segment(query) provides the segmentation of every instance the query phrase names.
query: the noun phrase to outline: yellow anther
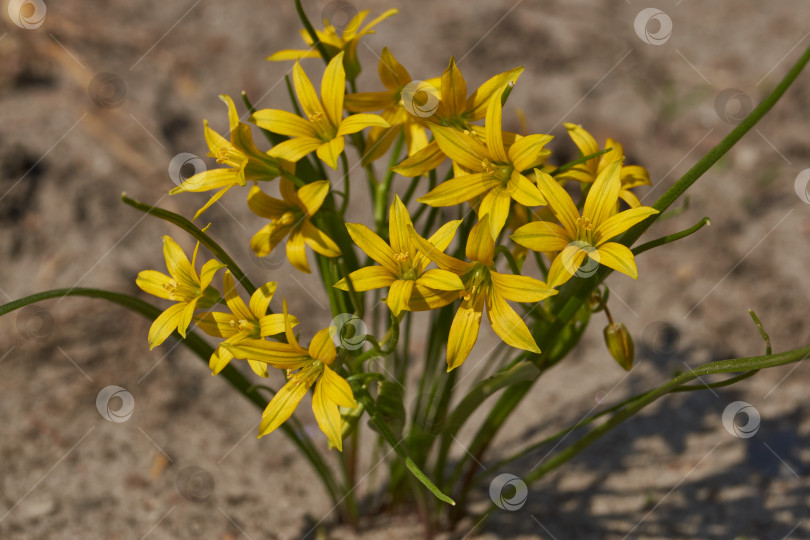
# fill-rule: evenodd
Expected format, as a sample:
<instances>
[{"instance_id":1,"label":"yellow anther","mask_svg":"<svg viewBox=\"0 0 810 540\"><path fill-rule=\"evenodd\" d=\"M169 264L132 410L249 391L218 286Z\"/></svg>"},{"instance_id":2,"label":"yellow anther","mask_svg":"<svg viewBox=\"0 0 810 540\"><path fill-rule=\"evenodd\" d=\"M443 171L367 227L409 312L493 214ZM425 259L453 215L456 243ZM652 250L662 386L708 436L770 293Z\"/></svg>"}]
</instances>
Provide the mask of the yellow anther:
<instances>
[{"instance_id":1,"label":"yellow anther","mask_svg":"<svg viewBox=\"0 0 810 540\"><path fill-rule=\"evenodd\" d=\"M581 226L583 229L588 231L592 230L593 226L589 219L588 218L583 216L577 219L577 225Z\"/></svg>"},{"instance_id":2,"label":"yellow anther","mask_svg":"<svg viewBox=\"0 0 810 540\"><path fill-rule=\"evenodd\" d=\"M409 255L410 254L402 252L404 253L398 253L394 255L394 259L399 262L403 262L408 260L409 259Z\"/></svg>"}]
</instances>

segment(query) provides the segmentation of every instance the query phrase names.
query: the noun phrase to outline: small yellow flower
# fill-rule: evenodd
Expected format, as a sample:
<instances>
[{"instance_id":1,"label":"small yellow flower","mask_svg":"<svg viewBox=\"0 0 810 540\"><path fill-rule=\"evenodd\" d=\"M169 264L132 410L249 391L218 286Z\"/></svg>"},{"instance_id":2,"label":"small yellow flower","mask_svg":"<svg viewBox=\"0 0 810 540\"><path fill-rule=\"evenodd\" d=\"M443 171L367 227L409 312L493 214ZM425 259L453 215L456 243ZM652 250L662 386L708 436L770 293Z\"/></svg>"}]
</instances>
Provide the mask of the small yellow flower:
<instances>
[{"instance_id":1,"label":"small yellow flower","mask_svg":"<svg viewBox=\"0 0 810 540\"><path fill-rule=\"evenodd\" d=\"M409 113L404 106L402 94L403 89L412 81L411 75L393 56L387 48L383 48L378 67L379 77L386 89L385 91L352 93L345 97L345 108L352 112L369 112L382 110L381 116L391 125L387 128L371 127L366 140L366 152L362 159L364 164L372 162L385 154L400 133L404 133L409 157L428 145L425 123L422 118ZM431 88L439 87L439 80L424 81Z\"/></svg>"},{"instance_id":2,"label":"small yellow flower","mask_svg":"<svg viewBox=\"0 0 810 540\"><path fill-rule=\"evenodd\" d=\"M233 100L228 95L219 95L228 107L230 134L230 140L225 139L210 128L207 121L204 121L205 138L209 148L209 156L215 158L218 163L226 165L226 168L219 168L203 171L183 181L181 185L171 190L171 195L183 192L202 192L219 189L195 215L195 220L207 209L224 195L233 186L245 186L247 181L265 181L272 180L279 176L281 167L294 171L294 164L282 163L278 158L272 157L256 148L253 141L250 126L239 121Z\"/></svg>"},{"instance_id":3,"label":"small yellow flower","mask_svg":"<svg viewBox=\"0 0 810 540\"><path fill-rule=\"evenodd\" d=\"M470 231L466 246L466 257L473 262L464 262L445 254L419 236L410 228L411 237L421 251L441 268L458 275L464 284L464 290L458 294L463 299L451 325L447 348L448 372L463 364L477 340L484 308L486 305L487 316L494 331L507 345L539 354L540 350L526 325L519 315L507 304L506 300L521 302L538 302L558 292L539 280L526 276L501 274L495 270L494 259L495 242L490 232L489 215L485 215Z\"/></svg>"},{"instance_id":4,"label":"small yellow flower","mask_svg":"<svg viewBox=\"0 0 810 540\"><path fill-rule=\"evenodd\" d=\"M321 86L321 97L319 98L310 80L297 61L293 69L293 81L297 95L307 119L302 118L285 110L267 109L257 111L250 120L260 127L292 138L277 145L270 150L269 155L291 162L296 162L313 151L317 153L318 157L333 169L337 169L337 159L344 149L344 136L358 132L369 126L386 127L390 126L381 116L370 114L355 114L343 119L343 108L345 93L345 72L342 62L342 51L330 61L323 75Z\"/></svg>"},{"instance_id":5,"label":"small yellow flower","mask_svg":"<svg viewBox=\"0 0 810 540\"><path fill-rule=\"evenodd\" d=\"M624 161L623 145L608 137L603 149L612 148L612 150L575 167L558 175L557 179L573 180L585 183L593 183L599 174L613 161ZM641 166L633 165L627 166L623 165L620 170L621 187L619 198L623 200L632 208L641 206L639 199L629 189L643 185L651 185L648 171ZM594 138L582 126L571 123L564 123L569 135L584 156L592 155L601 151Z\"/></svg>"},{"instance_id":6,"label":"small yellow flower","mask_svg":"<svg viewBox=\"0 0 810 540\"><path fill-rule=\"evenodd\" d=\"M458 298L458 291L465 288L456 274L440 269L425 270L430 261L418 252L408 232L413 225L407 209L397 195L390 208L389 230L390 246L381 238L367 227L361 224L347 224L348 231L355 243L370 257L382 265L365 267L351 273L333 286L343 290L349 290L349 279L357 292L386 287L390 287L386 302L395 317L405 310L423 310L441 307ZM428 241L433 248L442 251L447 248L461 222L453 221L440 228Z\"/></svg>"},{"instance_id":7,"label":"small yellow flower","mask_svg":"<svg viewBox=\"0 0 810 540\"><path fill-rule=\"evenodd\" d=\"M196 308L205 309L212 307L219 299L219 292L210 284L216 272L226 266L215 259L209 260L203 266L199 276L195 270L199 243L195 247L191 263L177 243L168 236L163 236L163 251L169 276L155 270L146 270L139 272L135 283L144 291L155 296L177 302L156 318L150 328L148 337L150 350L161 344L175 329L184 339Z\"/></svg>"},{"instance_id":8,"label":"small yellow flower","mask_svg":"<svg viewBox=\"0 0 810 540\"><path fill-rule=\"evenodd\" d=\"M288 382L277 392L264 411L259 431L259 438L272 432L286 421L294 412L303 397L314 384L315 388L312 400L313 412L321 430L326 435L332 446L342 451L342 422L339 407L357 408L350 385L336 372L330 368L336 357L336 350L328 328L317 332L307 349L300 346L293 333L286 302L284 301L285 332L288 343L281 343L262 340L246 340L236 344L222 344L237 358L263 362L279 369L288 370Z\"/></svg>"},{"instance_id":9,"label":"small yellow flower","mask_svg":"<svg viewBox=\"0 0 810 540\"><path fill-rule=\"evenodd\" d=\"M270 219L270 223L258 231L251 239L251 247L258 257L266 256L287 236L286 253L291 264L297 269L306 273L310 272L305 249L306 245L326 257L337 257L342 253L333 240L311 223L311 218L320 208L329 190L329 182L324 180L310 183L296 191L293 182L286 178L281 178L280 185L282 200L266 195L258 186L252 187L248 197L248 206L257 215Z\"/></svg>"},{"instance_id":10,"label":"small yellow flower","mask_svg":"<svg viewBox=\"0 0 810 540\"><path fill-rule=\"evenodd\" d=\"M511 200L530 207L547 203L538 189L522 172L542 163L551 153L543 147L554 137L540 134L517 138L508 148L504 143L502 128L502 106L500 94L494 93L488 103L485 127L486 146L468 131L462 132L452 128L429 124L439 148L453 161L457 172L456 177L441 184L418 200L432 206L448 206L460 204L482 195L478 210L479 219L488 214L492 237L497 238L509 215ZM459 175L460 167L465 174Z\"/></svg>"},{"instance_id":11,"label":"small yellow flower","mask_svg":"<svg viewBox=\"0 0 810 540\"><path fill-rule=\"evenodd\" d=\"M389 9L379 16L361 28L362 23L369 14L369 10L364 10L356 14L349 22L340 36L334 26L325 19L323 31L316 30L316 34L328 54L333 57L340 52L345 52L344 66L350 79L355 79L362 69L357 56L357 45L361 37L374 33L373 27L384 20L398 13L398 9ZM312 39L306 29L301 29L300 33L309 48L300 50L289 49L278 51L266 59L270 61L299 60L303 58L320 58L321 56Z\"/></svg>"},{"instance_id":12,"label":"small yellow flower","mask_svg":"<svg viewBox=\"0 0 810 540\"><path fill-rule=\"evenodd\" d=\"M546 221L535 221L521 227L510 237L514 242L539 252L560 252L552 263L548 278L550 286L557 287L568 281L580 268L586 257L637 279L638 275L632 252L626 246L610 240L658 211L650 207L637 207L615 214L621 185L620 177L621 161L615 161L604 168L588 192L581 217L569 194L548 174L535 170L538 185L554 214L562 225Z\"/></svg>"},{"instance_id":13,"label":"small yellow flower","mask_svg":"<svg viewBox=\"0 0 810 540\"><path fill-rule=\"evenodd\" d=\"M492 77L467 97L467 84L452 58L449 67L442 73L440 87L440 101L433 116L425 119L434 124L472 132L480 137L484 136L483 129L471 123L482 119L486 116L489 100L495 95L500 97L508 86L515 83L524 68L519 67ZM412 177L422 175L439 166L446 156L435 140L421 150L398 164L394 171L404 176Z\"/></svg>"},{"instance_id":14,"label":"small yellow flower","mask_svg":"<svg viewBox=\"0 0 810 540\"><path fill-rule=\"evenodd\" d=\"M233 344L249 339L258 339L283 333L285 329L284 315L266 313L277 287L277 282L269 282L258 288L252 295L247 306L236 291L231 271L226 271L223 277L223 297L231 313L213 312L206 312L195 317L196 324L208 335L225 339L224 344ZM209 365L213 375L218 374L230 361L233 357L229 350L220 344L210 358ZM266 364L252 360L247 360L255 373L263 377L268 377ZM298 325L298 320L291 316L291 325Z\"/></svg>"}]
</instances>

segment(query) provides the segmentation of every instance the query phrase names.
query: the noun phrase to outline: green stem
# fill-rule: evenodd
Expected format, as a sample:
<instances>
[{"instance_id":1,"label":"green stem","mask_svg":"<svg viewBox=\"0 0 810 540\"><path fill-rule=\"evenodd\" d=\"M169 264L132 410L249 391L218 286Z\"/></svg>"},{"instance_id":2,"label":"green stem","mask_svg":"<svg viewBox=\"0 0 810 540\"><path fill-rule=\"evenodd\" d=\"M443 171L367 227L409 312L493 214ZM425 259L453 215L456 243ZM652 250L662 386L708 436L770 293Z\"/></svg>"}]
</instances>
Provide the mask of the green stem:
<instances>
[{"instance_id":1,"label":"green stem","mask_svg":"<svg viewBox=\"0 0 810 540\"><path fill-rule=\"evenodd\" d=\"M680 232L664 236L659 238L645 243L632 249L633 254L636 255L662 245L668 244L687 237L696 232L705 226L710 224L710 219L705 217L693 226Z\"/></svg>"},{"instance_id":2,"label":"green stem","mask_svg":"<svg viewBox=\"0 0 810 540\"><path fill-rule=\"evenodd\" d=\"M300 0L295 0L295 5L298 16L313 42L313 46L318 50L325 63L328 63L331 58L328 54L323 44L320 40L315 30L304 11Z\"/></svg>"},{"instance_id":3,"label":"green stem","mask_svg":"<svg viewBox=\"0 0 810 540\"><path fill-rule=\"evenodd\" d=\"M256 291L255 287L235 262L212 238L186 218L170 211L153 206L131 199L124 192L121 196L123 202L136 209L174 224L187 232L203 245L221 262L226 265L234 277L245 289L250 296Z\"/></svg>"},{"instance_id":4,"label":"green stem","mask_svg":"<svg viewBox=\"0 0 810 540\"><path fill-rule=\"evenodd\" d=\"M374 194L374 216L377 232L377 234L386 237L384 229L386 222L386 217L388 205L389 195L394 174L393 167L395 167L404 144L404 134L401 133L397 138L392 151L388 168L382 182L378 184Z\"/></svg>"}]
</instances>

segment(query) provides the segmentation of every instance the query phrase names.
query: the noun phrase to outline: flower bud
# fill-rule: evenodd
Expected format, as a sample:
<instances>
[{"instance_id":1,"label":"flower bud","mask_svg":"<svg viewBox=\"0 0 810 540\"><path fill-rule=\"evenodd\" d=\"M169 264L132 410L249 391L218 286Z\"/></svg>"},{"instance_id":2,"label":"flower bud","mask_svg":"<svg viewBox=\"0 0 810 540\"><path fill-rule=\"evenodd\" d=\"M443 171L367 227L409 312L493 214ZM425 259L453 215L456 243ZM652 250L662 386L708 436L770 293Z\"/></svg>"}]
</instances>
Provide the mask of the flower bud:
<instances>
[{"instance_id":1,"label":"flower bud","mask_svg":"<svg viewBox=\"0 0 810 540\"><path fill-rule=\"evenodd\" d=\"M611 323L606 326L603 331L606 344L611 355L615 359L619 365L627 371L630 371L633 365L634 357L634 346L633 341L627 329L623 323Z\"/></svg>"}]
</instances>

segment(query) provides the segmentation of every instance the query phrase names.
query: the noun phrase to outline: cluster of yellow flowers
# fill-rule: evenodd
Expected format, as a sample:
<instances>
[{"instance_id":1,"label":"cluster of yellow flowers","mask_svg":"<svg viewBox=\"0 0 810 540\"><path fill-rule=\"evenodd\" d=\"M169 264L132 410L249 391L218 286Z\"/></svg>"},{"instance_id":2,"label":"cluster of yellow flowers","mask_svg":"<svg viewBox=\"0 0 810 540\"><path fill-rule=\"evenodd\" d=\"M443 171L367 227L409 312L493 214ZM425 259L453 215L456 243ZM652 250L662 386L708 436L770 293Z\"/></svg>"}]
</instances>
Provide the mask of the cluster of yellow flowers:
<instances>
[{"instance_id":1,"label":"cluster of yellow flowers","mask_svg":"<svg viewBox=\"0 0 810 540\"><path fill-rule=\"evenodd\" d=\"M318 94L298 60L321 55L305 31L310 49L279 51L270 60L295 60L291 78L302 110L298 113L272 109L254 111L249 122L284 139L265 153L254 145L250 126L240 121L233 101L225 95L231 135L226 139L204 124L210 155L226 167L208 170L188 179L170 193L218 190L197 213L196 218L231 188L253 182L248 195L248 208L270 221L251 238L251 249L262 258L286 239L286 256L297 271L309 272L306 245L325 258L339 257L342 251L318 220L319 211L331 196L329 180L304 181L296 175L296 165L315 151L317 170L323 171L320 161L335 170L347 142L359 141L363 166L383 156L400 136L405 140L408 155L392 171L409 178L428 174L449 158L452 164L449 176L417 200L433 208L468 204L478 219L468 230L464 260L445 254L463 220L449 221L427 239L416 232L406 204L396 195L390 200L387 239L361 223L344 224L352 240L377 265L354 269L333 286L353 293L388 287L386 302L397 325L407 311L433 310L461 300L449 331L447 347L448 371L463 364L476 342L484 310L494 331L507 345L537 354L541 352L523 318L507 302L538 303L553 295L589 260L638 278L633 255L627 247L611 240L657 211L642 205L630 189L650 182L648 173L640 166L625 166L622 146L609 138L603 148L579 125L565 124L583 159L558 169L548 164L550 135L509 133L502 130L503 102L524 69L518 68L496 75L471 93L453 59L441 76L423 82L422 104L435 98L434 107L414 111L411 75L385 48L378 64L383 91L346 93L347 78L352 83L360 70L356 42L376 24L397 11L393 9L361 28L368 11L360 12L341 34L330 24L316 34L329 58ZM221 295L210 283L223 264L211 259L196 274L196 248L191 263L173 239L164 237L164 254L170 276L149 269L140 273L136 283L148 293L176 302L155 321L149 333L150 346L156 347L176 329L183 337L192 320L208 335L222 339L209 364L215 374L233 359L245 359L259 376L267 376L267 365L286 371L287 383L277 392L264 413L259 436L272 432L287 419L314 384L313 409L318 423L334 448L342 449L341 407L357 407L341 367L329 328L316 333L307 349L301 346L291 328L299 321L288 313L285 300L281 314L267 314L277 283L266 283L252 294L247 305L239 296L231 272L224 272L222 296L229 312L211 311ZM496 246L505 229L522 264L527 248L550 258L546 281L495 269ZM582 183L584 199L579 207L564 188L567 181ZM265 194L258 184L280 178L281 200ZM364 139L358 133L370 127ZM630 208L622 211L620 199Z\"/></svg>"}]
</instances>

